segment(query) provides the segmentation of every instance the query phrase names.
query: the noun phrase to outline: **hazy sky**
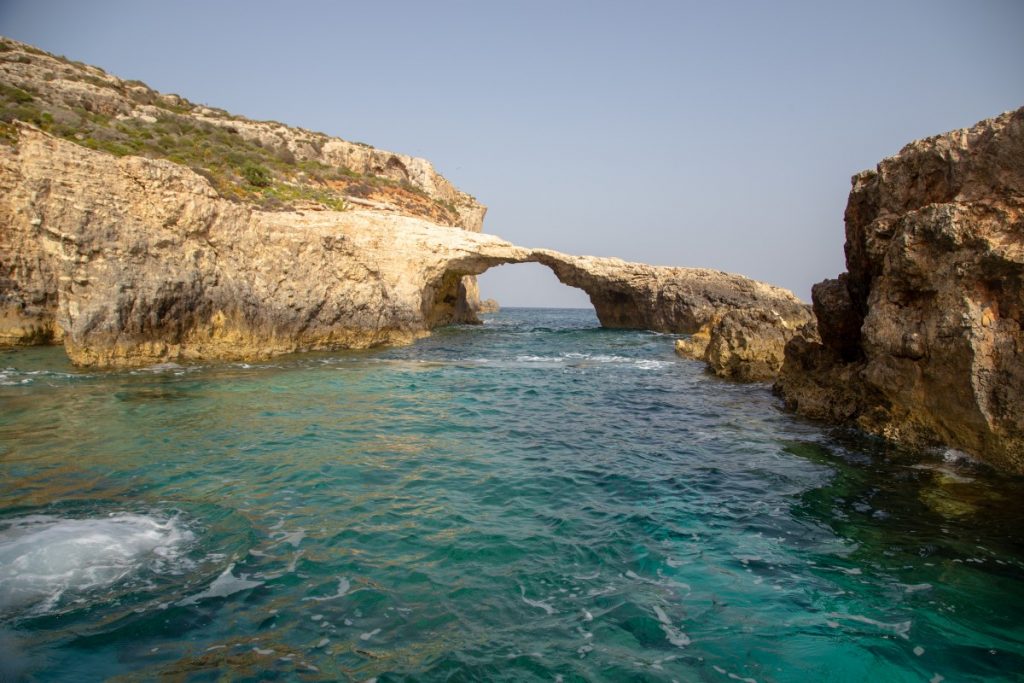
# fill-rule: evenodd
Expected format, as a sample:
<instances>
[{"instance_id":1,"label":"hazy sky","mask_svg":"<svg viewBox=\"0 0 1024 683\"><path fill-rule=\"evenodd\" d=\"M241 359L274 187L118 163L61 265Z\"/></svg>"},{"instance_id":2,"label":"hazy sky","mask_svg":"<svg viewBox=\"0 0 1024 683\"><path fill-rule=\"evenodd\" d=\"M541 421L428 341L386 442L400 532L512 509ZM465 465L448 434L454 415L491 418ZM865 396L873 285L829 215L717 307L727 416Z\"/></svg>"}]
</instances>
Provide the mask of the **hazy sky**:
<instances>
[{"instance_id":1,"label":"hazy sky","mask_svg":"<svg viewBox=\"0 0 1024 683\"><path fill-rule=\"evenodd\" d=\"M430 159L445 176L490 207L484 229L517 243L660 264L713 267L787 286L808 301L811 284L844 270L842 217L851 174L872 166L913 139L943 132L1024 105L1024 3L1020 0L837 2L409 2L197 2L0 0L0 32L148 85L254 118L272 119ZM495 268L481 278L482 292L507 305L587 306L583 293L561 285L540 265Z\"/></svg>"}]
</instances>

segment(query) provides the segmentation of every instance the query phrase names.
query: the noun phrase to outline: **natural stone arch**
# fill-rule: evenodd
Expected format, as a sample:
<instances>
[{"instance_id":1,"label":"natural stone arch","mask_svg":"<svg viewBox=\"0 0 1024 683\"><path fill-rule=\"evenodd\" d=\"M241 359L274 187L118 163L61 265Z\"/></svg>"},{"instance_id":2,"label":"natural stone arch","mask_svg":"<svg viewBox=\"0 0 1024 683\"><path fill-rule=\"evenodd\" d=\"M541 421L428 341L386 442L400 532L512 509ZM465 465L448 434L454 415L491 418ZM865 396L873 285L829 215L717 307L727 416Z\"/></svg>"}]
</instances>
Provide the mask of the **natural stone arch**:
<instances>
[{"instance_id":1,"label":"natural stone arch","mask_svg":"<svg viewBox=\"0 0 1024 683\"><path fill-rule=\"evenodd\" d=\"M476 322L475 301L459 299L458 288L468 290L464 279L476 276L497 265L533 262L548 266L562 284L583 290L588 296L603 327L645 329L671 333L692 334L722 318L727 312L739 309L765 309L794 327L807 321L809 314L806 306L786 290L741 276L707 269L663 267L627 262L620 259L570 255L551 250L522 248L503 241L489 242L474 251L453 256L426 285L424 292L424 318L431 327L452 322Z\"/></svg>"},{"instance_id":2,"label":"natural stone arch","mask_svg":"<svg viewBox=\"0 0 1024 683\"><path fill-rule=\"evenodd\" d=\"M22 133L17 152L0 150L9 187L0 250L0 262L32 266L12 269L0 303L0 336L32 342L31 329L55 330L46 339L62 338L71 361L86 366L133 366L164 362L258 358L298 351L355 348L407 343L446 323L475 319L475 276L496 265L533 262L548 266L562 283L586 291L602 325L694 334L734 310L762 310L787 329L810 315L791 293L738 276L708 270L660 267L518 246L492 235L442 226L394 212L363 210L266 212L220 198L206 180L189 169L167 162L131 156L116 158L31 131ZM68 181L54 186L55 176Z\"/></svg>"}]
</instances>

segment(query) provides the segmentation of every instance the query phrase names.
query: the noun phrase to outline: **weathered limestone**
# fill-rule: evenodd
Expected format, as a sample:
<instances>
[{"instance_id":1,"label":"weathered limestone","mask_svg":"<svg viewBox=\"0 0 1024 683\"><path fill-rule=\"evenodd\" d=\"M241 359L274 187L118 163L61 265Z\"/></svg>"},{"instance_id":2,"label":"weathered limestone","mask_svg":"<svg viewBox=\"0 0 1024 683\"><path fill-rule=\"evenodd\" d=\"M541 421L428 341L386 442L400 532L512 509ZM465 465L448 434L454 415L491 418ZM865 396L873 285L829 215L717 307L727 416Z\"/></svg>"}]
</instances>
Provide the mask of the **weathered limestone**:
<instances>
[{"instance_id":1,"label":"weathered limestone","mask_svg":"<svg viewBox=\"0 0 1024 683\"><path fill-rule=\"evenodd\" d=\"M773 380L777 377L783 365L786 344L806 327L812 335L814 326L809 307L795 300L789 302L780 296L775 302L755 300L746 305L728 310L705 324L689 338L676 340L676 352L683 356L704 360L712 372L721 377L748 382Z\"/></svg>"},{"instance_id":2,"label":"weathered limestone","mask_svg":"<svg viewBox=\"0 0 1024 683\"><path fill-rule=\"evenodd\" d=\"M1024 108L963 129L908 144L899 154L854 177L846 215L847 273L814 286L813 299L821 341L799 338L790 342L778 389L792 409L809 416L847 423L910 444L944 444L975 455L1003 469L1024 473L1024 335L1021 328L1024 305Z\"/></svg>"},{"instance_id":3,"label":"weathered limestone","mask_svg":"<svg viewBox=\"0 0 1024 683\"><path fill-rule=\"evenodd\" d=\"M690 334L690 338L677 341L676 350L681 355L705 361L716 375L745 381L760 381L774 378L781 366L786 342L804 325L813 320L808 307L787 290L741 276L708 269L651 266L607 258L569 257L547 258L539 252L539 261L551 267L561 281L587 291L603 326Z\"/></svg>"},{"instance_id":4,"label":"weathered limestone","mask_svg":"<svg viewBox=\"0 0 1024 683\"><path fill-rule=\"evenodd\" d=\"M459 219L449 224L477 232L481 231L486 208L469 195L459 190L438 172L428 160L379 149L363 143L349 141L272 121L256 121L215 108L191 103L178 95L160 93L137 81L125 81L96 67L58 57L13 39L3 37L5 50L0 61L0 83L26 89L33 94L36 102L54 104L118 121L135 120L150 123L181 118L226 129L246 140L255 142L295 162L314 162L325 167L342 167L355 174L381 177L407 184L428 197L450 204Z\"/></svg>"},{"instance_id":5,"label":"weathered limestone","mask_svg":"<svg viewBox=\"0 0 1024 683\"><path fill-rule=\"evenodd\" d=\"M499 302L492 298L480 301L477 312L478 313L495 313L499 312L501 308Z\"/></svg>"},{"instance_id":6,"label":"weathered limestone","mask_svg":"<svg viewBox=\"0 0 1024 683\"><path fill-rule=\"evenodd\" d=\"M26 338L25 329L53 330L74 362L82 365L121 366L178 360L254 358L300 350L362 347L409 342L439 325L476 318L467 300L476 296L473 276L502 263L538 262L549 266L564 283L587 291L603 325L691 333L739 308L789 311L804 308L789 292L741 277L707 270L661 267L519 247L493 236L433 224L422 219L374 210L267 212L220 198L203 177L171 162L96 152L22 125L17 144L0 146L0 220L5 227L0 244L3 313L0 336Z\"/></svg>"}]
</instances>

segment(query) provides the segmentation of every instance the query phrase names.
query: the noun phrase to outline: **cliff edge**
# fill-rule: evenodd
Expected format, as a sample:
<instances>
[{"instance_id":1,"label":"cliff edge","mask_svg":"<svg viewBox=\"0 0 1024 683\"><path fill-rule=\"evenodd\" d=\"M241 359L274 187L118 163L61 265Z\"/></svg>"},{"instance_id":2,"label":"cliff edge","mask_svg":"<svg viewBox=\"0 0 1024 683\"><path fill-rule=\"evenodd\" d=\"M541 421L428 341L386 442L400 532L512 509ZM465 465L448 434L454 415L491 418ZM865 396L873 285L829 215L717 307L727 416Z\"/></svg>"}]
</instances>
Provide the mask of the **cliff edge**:
<instances>
[{"instance_id":1,"label":"cliff edge","mask_svg":"<svg viewBox=\"0 0 1024 683\"><path fill-rule=\"evenodd\" d=\"M477 321L476 275L502 263L541 262L564 283L587 291L602 325L694 335L687 347L725 375L750 378L763 371L765 349L780 356L783 344L811 315L790 292L737 275L706 269L657 266L517 246L480 232L485 208L435 172L428 162L272 122L258 122L184 100L11 40L0 39L0 332L0 346L61 342L74 363L91 366L128 366L170 361L259 358L293 351L363 347L406 343L442 324Z\"/></svg>"},{"instance_id":2,"label":"cliff edge","mask_svg":"<svg viewBox=\"0 0 1024 683\"><path fill-rule=\"evenodd\" d=\"M898 154L855 176L845 215L847 272L813 287L813 306L821 339L800 335L787 344L784 367L776 387L790 408L803 415L849 424L911 445L946 444L1010 471L1024 472L1024 237L1024 108L958 130L908 144Z\"/></svg>"},{"instance_id":3,"label":"cliff edge","mask_svg":"<svg viewBox=\"0 0 1024 683\"><path fill-rule=\"evenodd\" d=\"M3 270L0 335L26 344L62 340L71 360L83 366L128 366L182 360L258 358L301 350L368 347L409 342L434 328L467 318L465 283L495 265L536 261L549 267L562 282L588 292L602 325L691 334L736 310L804 309L790 292L743 277L706 269L664 267L516 246L495 236L442 226L421 218L368 209L271 211L222 198L204 176L171 161L93 151L20 123L12 128L16 139L0 146L0 266Z\"/></svg>"}]
</instances>

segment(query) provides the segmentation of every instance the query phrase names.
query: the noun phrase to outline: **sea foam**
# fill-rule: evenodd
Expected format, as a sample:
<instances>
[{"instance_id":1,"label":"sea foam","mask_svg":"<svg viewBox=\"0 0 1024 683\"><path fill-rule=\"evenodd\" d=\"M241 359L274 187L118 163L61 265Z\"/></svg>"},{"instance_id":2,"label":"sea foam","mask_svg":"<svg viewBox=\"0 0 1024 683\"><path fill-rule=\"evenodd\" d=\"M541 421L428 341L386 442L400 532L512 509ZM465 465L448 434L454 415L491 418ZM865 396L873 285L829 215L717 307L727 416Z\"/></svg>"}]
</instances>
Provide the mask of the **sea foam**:
<instances>
[{"instance_id":1,"label":"sea foam","mask_svg":"<svg viewBox=\"0 0 1024 683\"><path fill-rule=\"evenodd\" d=\"M164 566L178 555L181 547L194 536L174 518L166 519L132 513L115 513L103 518L72 519L41 515L32 515L0 523L0 612L27 610L39 614L50 612L58 606L66 593L78 595L111 586L146 566Z\"/></svg>"}]
</instances>

